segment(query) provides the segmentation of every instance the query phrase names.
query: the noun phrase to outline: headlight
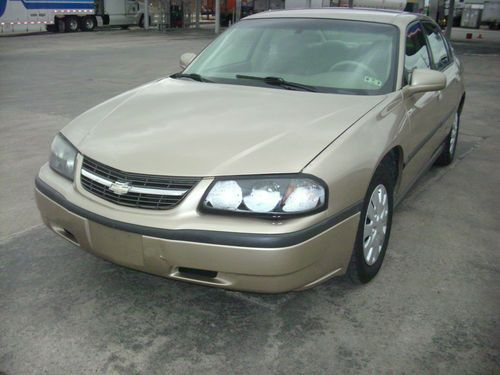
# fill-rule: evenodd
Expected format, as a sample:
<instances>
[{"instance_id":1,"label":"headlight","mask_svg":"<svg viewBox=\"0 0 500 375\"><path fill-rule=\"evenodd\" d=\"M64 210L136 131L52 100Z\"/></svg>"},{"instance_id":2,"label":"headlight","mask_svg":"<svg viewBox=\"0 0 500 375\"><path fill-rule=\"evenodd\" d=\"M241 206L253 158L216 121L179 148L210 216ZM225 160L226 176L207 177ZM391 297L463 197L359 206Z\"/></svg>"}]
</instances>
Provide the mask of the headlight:
<instances>
[{"instance_id":1,"label":"headlight","mask_svg":"<svg viewBox=\"0 0 500 375\"><path fill-rule=\"evenodd\" d=\"M51 146L51 150L50 161L49 163L51 168L58 173L71 180L75 179L74 178L75 160L77 155L77 151L64 136L58 134L54 139Z\"/></svg>"},{"instance_id":2,"label":"headlight","mask_svg":"<svg viewBox=\"0 0 500 375\"><path fill-rule=\"evenodd\" d=\"M259 216L280 217L314 213L322 210L326 207L327 195L327 188L324 182L315 177L307 175L295 175L291 176L264 177L245 177L216 179L209 188L202 201L201 206L203 210L214 212L230 212L242 214L251 214Z\"/></svg>"}]
</instances>

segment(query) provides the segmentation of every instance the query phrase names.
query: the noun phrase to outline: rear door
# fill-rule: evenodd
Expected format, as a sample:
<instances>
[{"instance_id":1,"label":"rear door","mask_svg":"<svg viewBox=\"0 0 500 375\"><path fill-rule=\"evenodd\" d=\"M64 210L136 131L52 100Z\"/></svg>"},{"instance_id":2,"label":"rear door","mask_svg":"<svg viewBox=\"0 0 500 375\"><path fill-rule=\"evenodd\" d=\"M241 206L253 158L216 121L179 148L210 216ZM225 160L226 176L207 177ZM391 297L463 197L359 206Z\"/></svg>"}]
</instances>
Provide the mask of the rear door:
<instances>
[{"instance_id":1,"label":"rear door","mask_svg":"<svg viewBox=\"0 0 500 375\"><path fill-rule=\"evenodd\" d=\"M450 130L457 107L460 101L461 87L462 86L459 65L455 63L455 59L450 45L442 33L440 27L436 24L429 21L425 21L422 23L425 33L430 48L432 60L432 68L445 74L447 79L447 86L445 90L440 91L439 99L440 103L439 110L441 121L445 129Z\"/></svg>"}]
</instances>

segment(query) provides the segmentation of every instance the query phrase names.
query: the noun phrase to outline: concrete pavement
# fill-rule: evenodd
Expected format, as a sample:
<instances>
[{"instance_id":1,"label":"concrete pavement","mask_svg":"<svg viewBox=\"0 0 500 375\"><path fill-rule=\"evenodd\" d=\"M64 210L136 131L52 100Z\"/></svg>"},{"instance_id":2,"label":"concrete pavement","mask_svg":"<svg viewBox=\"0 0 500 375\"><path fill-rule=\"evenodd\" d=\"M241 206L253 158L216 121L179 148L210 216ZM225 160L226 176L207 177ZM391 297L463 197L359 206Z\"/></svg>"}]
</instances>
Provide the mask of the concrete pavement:
<instances>
[{"instance_id":1,"label":"concrete pavement","mask_svg":"<svg viewBox=\"0 0 500 375\"><path fill-rule=\"evenodd\" d=\"M500 296L499 257L500 115L498 103L500 81L499 44L482 41L454 43L466 69L467 98L462 119L457 161L449 168L433 168L418 184L398 208L386 260L379 276L369 285L356 287L342 280L334 280L308 291L270 296L224 291L163 279L123 268L78 250L41 226L33 201L33 179L39 166L46 161L51 139L72 117L119 92L177 70L178 57L184 52L201 50L212 36L197 33L164 35L129 31L104 31L94 33L37 35L0 39L0 369L9 375L34 373L59 374L193 374L268 373L347 374L489 374L500 372L499 336Z\"/></svg>"}]
</instances>

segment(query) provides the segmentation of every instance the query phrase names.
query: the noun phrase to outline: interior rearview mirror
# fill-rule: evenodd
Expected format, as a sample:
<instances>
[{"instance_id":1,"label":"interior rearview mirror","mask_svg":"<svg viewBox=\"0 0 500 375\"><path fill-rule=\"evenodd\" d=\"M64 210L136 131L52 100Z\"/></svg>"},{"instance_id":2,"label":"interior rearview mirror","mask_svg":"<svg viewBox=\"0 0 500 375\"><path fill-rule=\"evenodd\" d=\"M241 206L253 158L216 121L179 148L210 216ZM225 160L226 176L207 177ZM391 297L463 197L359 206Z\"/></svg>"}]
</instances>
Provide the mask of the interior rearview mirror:
<instances>
[{"instance_id":1,"label":"interior rearview mirror","mask_svg":"<svg viewBox=\"0 0 500 375\"><path fill-rule=\"evenodd\" d=\"M192 53L184 53L180 58L180 66L183 70L184 69L193 61L196 56L196 54Z\"/></svg>"},{"instance_id":2,"label":"interior rearview mirror","mask_svg":"<svg viewBox=\"0 0 500 375\"><path fill-rule=\"evenodd\" d=\"M437 91L444 89L446 86L446 82L447 82L445 74L441 72L429 69L416 69L412 72L410 85L405 87L404 92L406 96L410 96L416 93L422 92Z\"/></svg>"}]
</instances>

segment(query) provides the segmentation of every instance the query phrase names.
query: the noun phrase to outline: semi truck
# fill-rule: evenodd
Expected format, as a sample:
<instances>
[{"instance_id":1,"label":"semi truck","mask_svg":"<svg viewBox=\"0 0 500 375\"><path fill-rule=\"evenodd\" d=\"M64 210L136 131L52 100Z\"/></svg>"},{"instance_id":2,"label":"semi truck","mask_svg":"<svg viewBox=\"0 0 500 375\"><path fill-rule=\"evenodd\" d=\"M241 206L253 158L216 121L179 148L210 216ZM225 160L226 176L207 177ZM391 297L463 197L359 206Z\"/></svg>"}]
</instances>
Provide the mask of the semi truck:
<instances>
[{"instance_id":1,"label":"semi truck","mask_svg":"<svg viewBox=\"0 0 500 375\"><path fill-rule=\"evenodd\" d=\"M15 32L41 31L45 29L49 31L58 32L92 31L96 26L109 25L120 26L125 28L131 25L143 26L143 5L136 0L0 0L0 33Z\"/></svg>"}]
</instances>

